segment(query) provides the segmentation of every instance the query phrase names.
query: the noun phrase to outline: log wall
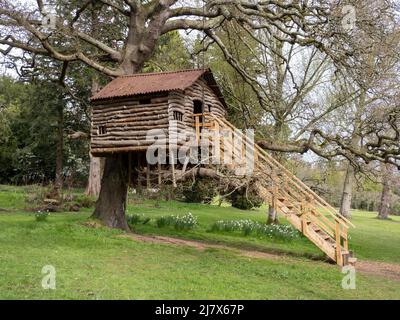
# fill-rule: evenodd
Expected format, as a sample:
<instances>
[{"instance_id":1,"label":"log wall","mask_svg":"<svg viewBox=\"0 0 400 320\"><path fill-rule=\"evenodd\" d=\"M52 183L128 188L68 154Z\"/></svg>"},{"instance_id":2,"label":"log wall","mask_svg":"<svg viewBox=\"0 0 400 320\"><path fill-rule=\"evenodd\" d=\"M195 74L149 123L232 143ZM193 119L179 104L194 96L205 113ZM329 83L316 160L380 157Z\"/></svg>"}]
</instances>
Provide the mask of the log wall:
<instances>
[{"instance_id":1,"label":"log wall","mask_svg":"<svg viewBox=\"0 0 400 320\"><path fill-rule=\"evenodd\" d=\"M146 150L149 145L153 144L153 138L146 142L146 137L149 130L156 129L162 130L167 139L170 121L174 120L174 111L182 112L183 116L182 121L177 121L178 135L174 137L179 145L183 144L186 139L180 132L193 128L193 118L194 100L204 101L204 112L208 113L208 106L211 106L211 113L220 117L225 117L225 110L221 102L204 80L199 79L190 87L184 91L180 90L172 91L164 95L157 94L146 96L123 98L97 102L93 104L92 113L91 142L91 149L93 154L98 155L104 155L108 153ZM150 103L140 105L139 101L144 99L151 99ZM105 126L106 133L101 132Z\"/></svg>"},{"instance_id":2,"label":"log wall","mask_svg":"<svg viewBox=\"0 0 400 320\"><path fill-rule=\"evenodd\" d=\"M219 99L216 95L203 79L198 79L192 86L185 90L185 116L184 120L188 125L192 125L193 121L193 107L195 99L204 102L204 112L208 114L208 106L212 107L211 108L211 113L219 117L225 117L226 112L224 107Z\"/></svg>"},{"instance_id":3,"label":"log wall","mask_svg":"<svg viewBox=\"0 0 400 320\"><path fill-rule=\"evenodd\" d=\"M133 149L138 150L145 150L148 145L152 144L152 141L146 141L148 130L155 129L163 130L167 135L168 125L168 95L162 96L141 96L140 98L120 99L98 102L93 105L92 112L91 143L92 153L97 154L115 152L128 151ZM106 126L106 134L99 134L99 127ZM138 101L151 98L150 103L142 104Z\"/></svg>"}]
</instances>

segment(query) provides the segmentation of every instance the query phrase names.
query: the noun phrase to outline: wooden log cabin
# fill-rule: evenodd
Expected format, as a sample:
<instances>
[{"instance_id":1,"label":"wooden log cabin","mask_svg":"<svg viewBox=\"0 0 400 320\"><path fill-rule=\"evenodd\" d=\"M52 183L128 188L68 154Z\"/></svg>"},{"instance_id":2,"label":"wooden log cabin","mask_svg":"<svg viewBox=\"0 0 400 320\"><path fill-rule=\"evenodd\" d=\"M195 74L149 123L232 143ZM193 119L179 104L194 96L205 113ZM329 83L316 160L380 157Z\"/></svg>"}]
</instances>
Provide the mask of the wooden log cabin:
<instances>
[{"instance_id":1,"label":"wooden log cabin","mask_svg":"<svg viewBox=\"0 0 400 320\"><path fill-rule=\"evenodd\" d=\"M173 72L138 74L117 78L92 97L91 151L94 156L105 156L116 153L127 162L129 183L139 188L146 184L148 188L157 183L161 186L165 172L176 187L175 169L180 170L182 176L186 169L185 165L175 168L175 160L162 164L151 165L146 159L146 152L154 140L146 139L149 130L163 130L166 142L171 124L176 124L182 130L196 128L194 135L198 143L203 135L200 128L211 128L215 134L216 141L220 141L221 132L227 131L232 136L241 137L239 144L223 137L224 144L218 144L220 148L215 150L215 157L221 159L221 152L230 150L244 158L243 150L250 150L254 157L254 169L252 173L252 182L261 198L271 206L339 265L354 264L356 260L349 249L347 228L354 225L340 214L324 200L271 156L225 119L225 102L213 76L209 69L175 71ZM325 214L318 212L323 207ZM210 123L204 123L205 119L209 119ZM175 143L179 145L179 139Z\"/></svg>"},{"instance_id":2,"label":"wooden log cabin","mask_svg":"<svg viewBox=\"0 0 400 320\"><path fill-rule=\"evenodd\" d=\"M171 120L175 120L178 130L193 128L194 114L210 113L218 117L224 117L226 104L212 73L209 69L198 69L196 70L186 70L171 72L135 74L116 78L91 98L92 108L91 139L91 151L94 156L105 156L116 153L143 153L154 141L147 139L149 130L159 129L164 131L167 139ZM178 144L184 142L178 139Z\"/></svg>"}]
</instances>

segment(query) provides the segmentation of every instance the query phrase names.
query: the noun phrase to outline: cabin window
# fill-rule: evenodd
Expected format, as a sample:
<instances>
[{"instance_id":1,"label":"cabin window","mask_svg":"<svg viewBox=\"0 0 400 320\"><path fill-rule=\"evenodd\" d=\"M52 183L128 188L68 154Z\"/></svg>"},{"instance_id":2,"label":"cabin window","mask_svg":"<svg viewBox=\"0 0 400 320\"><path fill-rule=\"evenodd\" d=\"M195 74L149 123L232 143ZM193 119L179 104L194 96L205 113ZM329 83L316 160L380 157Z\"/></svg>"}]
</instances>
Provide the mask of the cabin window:
<instances>
[{"instance_id":1,"label":"cabin window","mask_svg":"<svg viewBox=\"0 0 400 320\"><path fill-rule=\"evenodd\" d=\"M202 101L198 100L194 100L194 106L193 113L195 114L199 114L203 113L203 105Z\"/></svg>"},{"instance_id":2,"label":"cabin window","mask_svg":"<svg viewBox=\"0 0 400 320\"><path fill-rule=\"evenodd\" d=\"M104 135L108 132L107 131L106 125L102 125L98 126L98 134L100 135Z\"/></svg>"},{"instance_id":3,"label":"cabin window","mask_svg":"<svg viewBox=\"0 0 400 320\"><path fill-rule=\"evenodd\" d=\"M178 111L173 111L173 119L178 121L182 121L183 119L183 113Z\"/></svg>"},{"instance_id":4,"label":"cabin window","mask_svg":"<svg viewBox=\"0 0 400 320\"><path fill-rule=\"evenodd\" d=\"M151 104L151 99L147 98L148 99L140 99L139 102L140 105L149 104Z\"/></svg>"}]
</instances>

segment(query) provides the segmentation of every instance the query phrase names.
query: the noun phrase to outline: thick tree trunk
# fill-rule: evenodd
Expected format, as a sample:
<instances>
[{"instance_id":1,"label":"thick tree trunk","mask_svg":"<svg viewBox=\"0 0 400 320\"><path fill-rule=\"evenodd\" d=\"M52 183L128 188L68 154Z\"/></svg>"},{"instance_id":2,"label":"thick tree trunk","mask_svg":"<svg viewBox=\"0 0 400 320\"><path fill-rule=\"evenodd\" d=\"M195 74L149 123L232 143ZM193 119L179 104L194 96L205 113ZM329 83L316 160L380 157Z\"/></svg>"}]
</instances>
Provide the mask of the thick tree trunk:
<instances>
[{"instance_id":1,"label":"thick tree trunk","mask_svg":"<svg viewBox=\"0 0 400 320\"><path fill-rule=\"evenodd\" d=\"M124 155L120 154L117 156L112 156L106 157L104 171L101 181L101 188L99 197L96 203L96 207L92 217L99 219L107 226L120 229L129 230L126 220L125 213L128 185L127 177L128 175L128 162ZM118 69L122 75L129 75L140 71L145 62L149 59L154 50L157 39L159 38L163 21L160 21L160 26L159 30L155 30L150 34L148 34L144 17L138 13L132 12L129 19L129 30L126 44L124 57Z\"/></svg>"},{"instance_id":2,"label":"thick tree trunk","mask_svg":"<svg viewBox=\"0 0 400 320\"><path fill-rule=\"evenodd\" d=\"M55 184L55 188L58 192L62 189L63 183L63 164L64 130L64 120L63 107L59 105L57 112L58 112L57 125L57 134L56 157L56 161Z\"/></svg>"},{"instance_id":3,"label":"thick tree trunk","mask_svg":"<svg viewBox=\"0 0 400 320\"><path fill-rule=\"evenodd\" d=\"M96 203L96 207L92 217L101 220L103 224L109 227L122 229L125 230L129 230L125 215L128 185L127 172L127 157L123 154L119 154L107 157L105 161L105 166L103 176L101 182L101 188L99 197Z\"/></svg>"},{"instance_id":4,"label":"thick tree trunk","mask_svg":"<svg viewBox=\"0 0 400 320\"><path fill-rule=\"evenodd\" d=\"M346 174L344 182L342 196L341 201L340 214L347 218L351 218L351 210L352 192L354 180L354 169L350 162L349 162L347 167Z\"/></svg>"},{"instance_id":5,"label":"thick tree trunk","mask_svg":"<svg viewBox=\"0 0 400 320\"><path fill-rule=\"evenodd\" d=\"M267 224L278 224L279 222L277 212L275 208L271 205L269 205L268 210L268 215Z\"/></svg>"},{"instance_id":6,"label":"thick tree trunk","mask_svg":"<svg viewBox=\"0 0 400 320\"><path fill-rule=\"evenodd\" d=\"M90 196L94 196L98 197L100 193L101 185L102 166L101 163L102 158L98 157L95 157L90 154L89 153L90 159L90 164L88 182L86 189L85 194Z\"/></svg>"},{"instance_id":7,"label":"thick tree trunk","mask_svg":"<svg viewBox=\"0 0 400 320\"><path fill-rule=\"evenodd\" d=\"M388 219L389 217L391 205L391 181L390 170L386 167L388 166L384 166L383 183L383 187L381 197L381 201L379 207L378 218L381 219Z\"/></svg>"}]
</instances>

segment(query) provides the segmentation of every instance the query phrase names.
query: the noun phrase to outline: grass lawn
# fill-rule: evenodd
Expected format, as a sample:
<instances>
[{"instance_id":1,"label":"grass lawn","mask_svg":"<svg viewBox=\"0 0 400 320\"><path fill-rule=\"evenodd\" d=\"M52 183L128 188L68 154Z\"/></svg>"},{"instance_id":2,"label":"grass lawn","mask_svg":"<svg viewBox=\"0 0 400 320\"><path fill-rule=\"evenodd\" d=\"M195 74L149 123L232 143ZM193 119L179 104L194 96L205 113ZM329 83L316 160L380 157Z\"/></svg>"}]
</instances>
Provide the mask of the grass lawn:
<instances>
[{"instance_id":1,"label":"grass lawn","mask_svg":"<svg viewBox=\"0 0 400 320\"><path fill-rule=\"evenodd\" d=\"M124 232L102 228L90 228L84 225L91 213L91 209L86 209L78 213L54 213L44 222L36 222L33 213L26 212L25 194L33 188L0 186L0 299L400 299L400 282L377 276L357 273L356 290L343 290L341 284L343 275L337 266L322 261L323 254L304 238L284 241L232 233L209 232L210 225L217 220L250 219L263 222L265 218L265 208L252 211L242 211L228 207L159 201L149 201L129 203L128 212L141 213L152 219L148 224L134 226L135 232L142 234L165 235L222 244L234 248L283 253L280 259L251 258L242 256L233 250L215 249L199 250L191 247L136 241L118 236ZM350 244L357 258L400 264L400 218L395 216L392 221L378 221L372 213L355 211L353 221L357 228L352 230ZM199 225L196 229L188 231L177 231L171 227L158 228L153 220L157 216L189 213L198 217ZM57 290L44 290L41 286L41 268L46 265L53 265L56 269Z\"/></svg>"}]
</instances>

